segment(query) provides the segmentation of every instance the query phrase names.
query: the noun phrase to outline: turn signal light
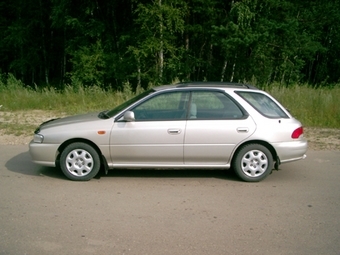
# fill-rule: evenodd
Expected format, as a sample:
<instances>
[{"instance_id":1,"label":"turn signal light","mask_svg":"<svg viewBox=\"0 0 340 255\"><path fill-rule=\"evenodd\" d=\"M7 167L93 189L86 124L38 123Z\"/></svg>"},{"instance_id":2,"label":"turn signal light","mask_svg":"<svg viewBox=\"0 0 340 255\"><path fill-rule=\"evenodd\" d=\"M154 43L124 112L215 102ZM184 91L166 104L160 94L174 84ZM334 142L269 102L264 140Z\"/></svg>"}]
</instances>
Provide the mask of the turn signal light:
<instances>
[{"instance_id":1,"label":"turn signal light","mask_svg":"<svg viewBox=\"0 0 340 255\"><path fill-rule=\"evenodd\" d=\"M298 139L303 133L303 127L298 127L300 128L295 129L292 134L291 137L294 139Z\"/></svg>"}]
</instances>

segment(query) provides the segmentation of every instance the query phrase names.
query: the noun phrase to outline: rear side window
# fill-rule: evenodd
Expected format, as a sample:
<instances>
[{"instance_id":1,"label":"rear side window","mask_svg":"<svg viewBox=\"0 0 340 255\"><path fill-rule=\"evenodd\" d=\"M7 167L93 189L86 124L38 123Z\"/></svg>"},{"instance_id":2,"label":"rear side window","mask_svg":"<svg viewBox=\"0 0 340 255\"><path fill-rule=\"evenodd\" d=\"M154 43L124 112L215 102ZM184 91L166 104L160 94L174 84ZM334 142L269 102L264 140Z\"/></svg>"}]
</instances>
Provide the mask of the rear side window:
<instances>
[{"instance_id":1,"label":"rear side window","mask_svg":"<svg viewBox=\"0 0 340 255\"><path fill-rule=\"evenodd\" d=\"M246 117L239 107L227 96L223 93L216 91L193 91L192 94L191 103L190 118L219 120L224 119L241 119Z\"/></svg>"},{"instance_id":2,"label":"rear side window","mask_svg":"<svg viewBox=\"0 0 340 255\"><path fill-rule=\"evenodd\" d=\"M235 92L245 100L260 113L265 116L269 118L289 118L289 116L282 110L280 106L276 104L273 100L264 94L255 92L237 91L239 92Z\"/></svg>"}]
</instances>

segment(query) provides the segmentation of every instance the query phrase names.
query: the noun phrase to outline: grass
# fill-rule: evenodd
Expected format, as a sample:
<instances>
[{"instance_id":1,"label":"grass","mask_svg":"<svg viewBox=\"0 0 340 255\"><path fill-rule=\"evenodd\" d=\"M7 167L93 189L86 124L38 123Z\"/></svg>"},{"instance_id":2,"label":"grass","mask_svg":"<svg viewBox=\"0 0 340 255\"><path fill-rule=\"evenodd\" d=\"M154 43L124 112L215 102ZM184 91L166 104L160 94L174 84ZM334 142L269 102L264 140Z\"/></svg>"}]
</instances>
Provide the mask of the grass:
<instances>
[{"instance_id":1,"label":"grass","mask_svg":"<svg viewBox=\"0 0 340 255\"><path fill-rule=\"evenodd\" d=\"M0 110L5 111L41 110L49 111L62 112L68 114L74 114L100 110L111 109L137 94L141 92L141 88L136 92L132 92L129 84L125 84L122 91L104 90L96 86L90 87L85 87L76 82L72 86L68 85L61 91L52 87L40 89L33 89L23 84L11 75L9 75L6 82L0 80L0 106L1 104Z\"/></svg>"},{"instance_id":2,"label":"grass","mask_svg":"<svg viewBox=\"0 0 340 255\"><path fill-rule=\"evenodd\" d=\"M31 134L40 123L52 118L81 113L91 112L108 109L111 109L137 94L141 93L142 89L133 92L129 84L125 84L122 91L104 90L96 86L90 87L85 87L76 82L73 83L72 86L66 86L64 90L60 91L52 87L40 89L38 88L34 89L25 85L20 81L15 79L13 75L9 75L5 78L0 76L0 128L3 134L26 135ZM38 116L42 114L46 116Z\"/></svg>"},{"instance_id":3,"label":"grass","mask_svg":"<svg viewBox=\"0 0 340 255\"><path fill-rule=\"evenodd\" d=\"M311 127L336 128L340 128L340 107L338 101L340 97L340 86L339 84L331 88L327 87L319 88L314 88L307 85L297 85L290 87L282 87L274 85L265 89L267 91L277 99L298 119L302 122L304 126Z\"/></svg>"},{"instance_id":4,"label":"grass","mask_svg":"<svg viewBox=\"0 0 340 255\"><path fill-rule=\"evenodd\" d=\"M111 109L137 94L141 93L143 89L133 92L129 84L125 84L122 91L104 90L96 86L90 87L84 87L78 81L73 81L72 85L66 86L64 90L60 91L52 87L40 89L40 88L33 89L27 86L10 74L9 75L0 77L0 127L5 133L18 135L30 133L35 129L36 125L40 124L42 120L36 120L33 125L31 119L34 114L29 114L30 112L39 110L54 116L62 116L108 109ZM276 84L263 88L281 102L294 116L302 122L305 127L340 128L340 107L337 101L340 96L340 86L339 84L330 88L314 88L307 85L298 85L287 87L283 87ZM17 117L13 121L13 116Z\"/></svg>"}]
</instances>

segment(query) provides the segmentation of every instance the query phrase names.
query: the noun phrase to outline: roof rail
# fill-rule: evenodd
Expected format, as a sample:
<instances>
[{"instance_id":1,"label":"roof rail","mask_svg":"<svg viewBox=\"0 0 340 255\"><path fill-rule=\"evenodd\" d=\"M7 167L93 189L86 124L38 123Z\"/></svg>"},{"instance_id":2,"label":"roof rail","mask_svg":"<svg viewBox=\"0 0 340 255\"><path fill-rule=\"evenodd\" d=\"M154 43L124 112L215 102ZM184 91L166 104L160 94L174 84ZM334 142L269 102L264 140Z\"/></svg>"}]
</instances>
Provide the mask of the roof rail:
<instances>
[{"instance_id":1,"label":"roof rail","mask_svg":"<svg viewBox=\"0 0 340 255\"><path fill-rule=\"evenodd\" d=\"M240 87L244 88L257 89L256 87L252 85L239 83L231 82L181 82L176 84L175 83L176 87L180 87L205 86L212 86L231 87L236 87L234 88Z\"/></svg>"}]
</instances>

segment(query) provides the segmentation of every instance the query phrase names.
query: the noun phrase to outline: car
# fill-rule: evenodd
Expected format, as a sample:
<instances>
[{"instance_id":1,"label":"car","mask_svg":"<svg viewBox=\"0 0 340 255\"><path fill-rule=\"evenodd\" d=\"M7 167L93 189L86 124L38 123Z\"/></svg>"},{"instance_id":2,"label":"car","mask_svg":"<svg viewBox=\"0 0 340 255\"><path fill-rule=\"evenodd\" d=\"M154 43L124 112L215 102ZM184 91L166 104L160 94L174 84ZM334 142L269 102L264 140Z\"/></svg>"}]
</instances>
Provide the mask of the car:
<instances>
[{"instance_id":1,"label":"car","mask_svg":"<svg viewBox=\"0 0 340 255\"><path fill-rule=\"evenodd\" d=\"M146 91L111 110L104 111L49 120L43 123L35 130L33 139L29 145L29 151L33 161L37 164L54 167L58 166L67 178L74 181L88 181L97 175L100 170L129 169L233 169L242 181L257 182L266 178L274 169L278 169L280 164L305 159L308 143L304 137L302 124L273 97L264 91L248 84L215 82L187 82L171 85L162 85Z\"/></svg>"}]
</instances>

